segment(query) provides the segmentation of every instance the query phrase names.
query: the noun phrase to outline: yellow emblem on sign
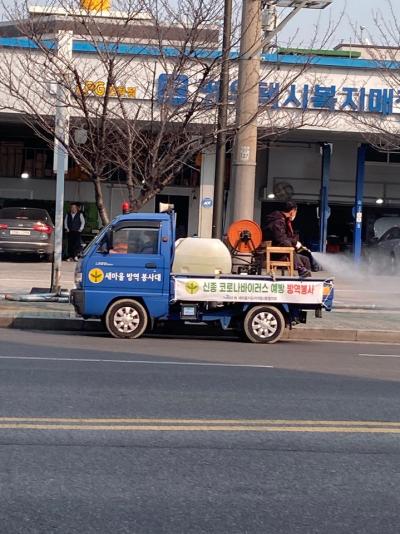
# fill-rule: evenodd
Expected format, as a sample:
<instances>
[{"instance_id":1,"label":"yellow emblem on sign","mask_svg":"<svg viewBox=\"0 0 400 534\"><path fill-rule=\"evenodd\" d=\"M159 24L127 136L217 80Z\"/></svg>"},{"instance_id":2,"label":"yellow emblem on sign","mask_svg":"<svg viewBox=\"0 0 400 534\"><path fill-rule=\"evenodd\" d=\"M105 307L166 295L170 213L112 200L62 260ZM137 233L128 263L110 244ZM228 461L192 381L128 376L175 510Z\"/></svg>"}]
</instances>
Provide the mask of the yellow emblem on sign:
<instances>
[{"instance_id":1,"label":"yellow emblem on sign","mask_svg":"<svg viewBox=\"0 0 400 534\"><path fill-rule=\"evenodd\" d=\"M185 287L186 291L190 294L193 295L198 292L200 288L198 283L194 281L188 281L187 283L186 281Z\"/></svg>"},{"instance_id":2,"label":"yellow emblem on sign","mask_svg":"<svg viewBox=\"0 0 400 534\"><path fill-rule=\"evenodd\" d=\"M88 276L90 281L95 284L100 283L103 281L104 277L104 273L101 269L97 268L95 268L90 270Z\"/></svg>"}]
</instances>

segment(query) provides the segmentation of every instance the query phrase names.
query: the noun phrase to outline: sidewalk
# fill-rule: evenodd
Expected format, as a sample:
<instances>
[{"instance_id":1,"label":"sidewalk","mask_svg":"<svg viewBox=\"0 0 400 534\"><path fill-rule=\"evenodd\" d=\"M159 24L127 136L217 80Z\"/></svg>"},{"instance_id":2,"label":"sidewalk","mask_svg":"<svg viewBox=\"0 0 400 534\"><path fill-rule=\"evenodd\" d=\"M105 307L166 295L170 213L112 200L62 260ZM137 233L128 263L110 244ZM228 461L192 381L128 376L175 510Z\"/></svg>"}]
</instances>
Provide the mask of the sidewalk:
<instances>
[{"instance_id":1,"label":"sidewalk","mask_svg":"<svg viewBox=\"0 0 400 534\"><path fill-rule=\"evenodd\" d=\"M0 261L0 295L6 293L29 293L32 287L43 288L49 289L51 284L51 264L47 262L35 261L25 261L22 258L18 261ZM72 289L74 285L74 278L75 262L62 262L62 287L68 289Z\"/></svg>"}]
</instances>

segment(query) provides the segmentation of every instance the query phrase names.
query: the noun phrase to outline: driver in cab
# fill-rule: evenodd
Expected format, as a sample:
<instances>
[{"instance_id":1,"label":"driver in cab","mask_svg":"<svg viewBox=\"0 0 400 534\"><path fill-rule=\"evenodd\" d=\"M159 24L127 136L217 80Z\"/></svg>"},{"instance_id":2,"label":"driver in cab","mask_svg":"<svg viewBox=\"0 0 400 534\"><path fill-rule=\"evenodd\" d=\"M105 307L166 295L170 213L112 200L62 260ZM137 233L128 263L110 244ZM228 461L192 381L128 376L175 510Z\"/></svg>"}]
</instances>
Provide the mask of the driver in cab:
<instances>
[{"instance_id":1,"label":"driver in cab","mask_svg":"<svg viewBox=\"0 0 400 534\"><path fill-rule=\"evenodd\" d=\"M128 229L126 230L121 230L114 235L113 247L109 251L110 254L152 254L156 253L156 244L155 240L157 236L151 232L143 232L141 238L133 238L132 236Z\"/></svg>"}]
</instances>

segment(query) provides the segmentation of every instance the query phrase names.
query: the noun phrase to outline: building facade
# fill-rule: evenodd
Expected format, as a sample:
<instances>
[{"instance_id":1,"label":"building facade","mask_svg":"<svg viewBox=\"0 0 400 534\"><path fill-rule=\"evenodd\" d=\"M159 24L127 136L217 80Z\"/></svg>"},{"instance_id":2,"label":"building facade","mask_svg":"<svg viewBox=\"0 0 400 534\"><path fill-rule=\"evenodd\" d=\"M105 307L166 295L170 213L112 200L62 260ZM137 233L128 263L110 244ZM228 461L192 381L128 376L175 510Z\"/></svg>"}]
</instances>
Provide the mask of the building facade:
<instances>
[{"instance_id":1,"label":"building facade","mask_svg":"<svg viewBox=\"0 0 400 534\"><path fill-rule=\"evenodd\" d=\"M361 241L365 242L372 236L375 219L400 215L400 157L399 148L400 89L396 75L392 70L395 66L392 57L394 50L390 50L385 61L385 49L379 49L379 60L369 47L358 46L355 50L343 45L329 55L309 56L295 54L264 57L260 88L260 106L264 97L269 103L270 112L266 118L262 113L259 118L259 145L256 175L256 193L254 201L254 219L262 226L267 214L289 199L297 202L300 208L297 224L305 241L315 249L323 249L327 237L342 250L355 250L360 255ZM209 154L202 175L202 183L207 182L206 197L212 197L213 155ZM200 215L207 232L210 228L210 211L206 218L200 209ZM230 200L227 205L227 222L230 222ZM270 68L273 61L279 64L279 68ZM229 195L234 188L234 179Z\"/></svg>"},{"instance_id":2,"label":"building facade","mask_svg":"<svg viewBox=\"0 0 400 534\"><path fill-rule=\"evenodd\" d=\"M334 237L343 250L368 238L375 218L400 214L400 156L385 143L377 150L379 139L395 138L400 111L400 90L392 73L394 63L375 60L369 47L360 46L348 53L344 44L338 51L319 56L287 51L263 56L260 87L259 142L256 175L256 194L254 200L254 219L262 225L267 213L289 199L295 200L300 206L298 225L305 241L315 248L321 248L329 235ZM4 111L0 113L0 203L4 205L26 202L51 206L55 197L55 182L52 150L24 124L18 111L13 111L12 98L3 88L0 93ZM160 200L176 204L180 213L183 235L211 236L215 162L215 152L211 146L191 161L174 182L144 206L143 211L155 211ZM139 100L150 106L154 103L146 92L142 67L150 63L154 65L155 82L159 88L165 78L165 57L160 58L149 43L139 46L140 34L134 41L128 37L122 55L137 65L137 76L125 81L126 91L131 90L132 110ZM65 200L94 203L93 187L78 170L71 167L66 175ZM26 38L11 35L12 24L0 30L0 58L18 58L30 45ZM127 195L125 184L117 178L104 185L105 202L111 216L118 214ZM91 67L93 85L102 79L93 51L84 41L78 39L73 42L73 54L80 64ZM231 206L234 193L234 176L228 176L225 204L225 230L231 222ZM232 53L230 95L232 124L234 119L237 78L236 61ZM214 102L218 93L218 82L211 80L204 87L204 98ZM218 37L214 32L206 37L214 44L209 47L207 61L212 61L217 53ZM184 100L191 91L190 84L182 85L178 97ZM202 124L214 121L215 111L198 118ZM172 65L174 59L172 52L167 59Z\"/></svg>"}]
</instances>

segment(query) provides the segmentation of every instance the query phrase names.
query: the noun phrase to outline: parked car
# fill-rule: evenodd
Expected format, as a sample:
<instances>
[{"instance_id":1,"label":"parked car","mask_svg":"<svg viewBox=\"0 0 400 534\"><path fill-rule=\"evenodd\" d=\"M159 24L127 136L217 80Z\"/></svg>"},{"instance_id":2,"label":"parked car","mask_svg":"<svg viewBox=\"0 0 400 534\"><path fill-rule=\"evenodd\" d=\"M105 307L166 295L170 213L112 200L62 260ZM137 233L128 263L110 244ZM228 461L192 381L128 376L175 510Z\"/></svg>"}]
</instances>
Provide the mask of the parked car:
<instances>
[{"instance_id":1,"label":"parked car","mask_svg":"<svg viewBox=\"0 0 400 534\"><path fill-rule=\"evenodd\" d=\"M371 267L376 271L388 274L400 274L400 227L395 226L386 231L380 238L375 240L366 250L366 254L369 265Z\"/></svg>"},{"instance_id":2,"label":"parked car","mask_svg":"<svg viewBox=\"0 0 400 534\"><path fill-rule=\"evenodd\" d=\"M377 219L374 223L373 228L374 232L374 236L379 240L386 232L394 227L400 227L400 217L396 216L386 216Z\"/></svg>"},{"instance_id":3,"label":"parked car","mask_svg":"<svg viewBox=\"0 0 400 534\"><path fill-rule=\"evenodd\" d=\"M0 209L0 253L36 254L41 258L50 259L54 249L54 226L48 213L46 210L37 208L15 207L7 207Z\"/></svg>"}]
</instances>

